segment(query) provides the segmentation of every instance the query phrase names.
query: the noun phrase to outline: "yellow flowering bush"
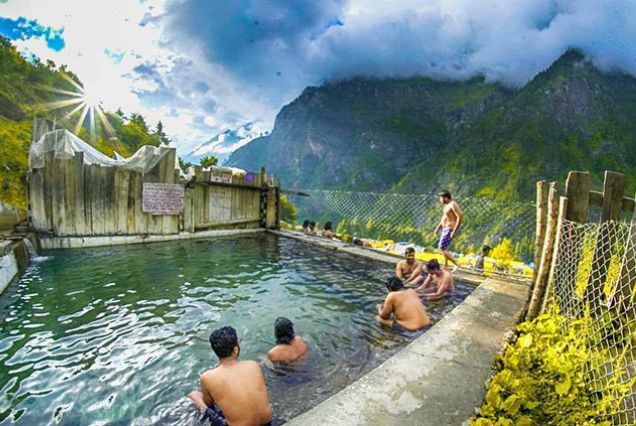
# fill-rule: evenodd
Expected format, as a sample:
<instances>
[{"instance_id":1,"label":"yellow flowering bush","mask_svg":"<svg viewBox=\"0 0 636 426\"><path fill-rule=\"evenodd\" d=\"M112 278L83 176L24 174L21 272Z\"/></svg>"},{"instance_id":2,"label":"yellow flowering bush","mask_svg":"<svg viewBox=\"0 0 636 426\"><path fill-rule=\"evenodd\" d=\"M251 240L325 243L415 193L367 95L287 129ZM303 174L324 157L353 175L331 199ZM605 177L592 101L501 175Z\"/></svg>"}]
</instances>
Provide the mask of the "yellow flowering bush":
<instances>
[{"instance_id":1,"label":"yellow flowering bush","mask_svg":"<svg viewBox=\"0 0 636 426\"><path fill-rule=\"evenodd\" d=\"M609 360L614 360L614 372L622 359L603 351L590 348L588 336L593 335L588 315L578 320L570 320L560 315L557 307L553 305L548 312L529 322L518 325L519 336L498 358L499 371L490 380L483 405L479 408L477 416L471 419L471 426L514 425L519 426L542 425L611 425L610 418L619 410L623 397L629 393L634 383L622 383L619 373L615 373L603 383L604 392L594 394L591 384L586 380L590 369L606 368Z\"/></svg>"}]
</instances>

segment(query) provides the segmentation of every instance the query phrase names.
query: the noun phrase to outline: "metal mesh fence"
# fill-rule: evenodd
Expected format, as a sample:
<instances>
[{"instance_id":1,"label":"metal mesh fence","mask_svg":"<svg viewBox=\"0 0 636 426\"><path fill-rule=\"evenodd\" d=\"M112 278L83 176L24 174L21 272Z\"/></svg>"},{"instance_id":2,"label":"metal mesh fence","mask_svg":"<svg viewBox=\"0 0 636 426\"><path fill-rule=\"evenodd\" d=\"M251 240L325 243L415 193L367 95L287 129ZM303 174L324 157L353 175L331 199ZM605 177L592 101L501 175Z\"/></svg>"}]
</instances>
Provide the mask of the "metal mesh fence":
<instances>
[{"instance_id":1,"label":"metal mesh fence","mask_svg":"<svg viewBox=\"0 0 636 426\"><path fill-rule=\"evenodd\" d=\"M636 355L634 345L636 326L636 223L611 222L581 224L564 220L561 226L550 293L552 303L557 303L562 313L566 316L574 319L589 315L589 350L603 355L590 358L596 361L586 366L587 376L595 400L620 401L621 409L610 419L614 425L634 424L636 417Z\"/></svg>"},{"instance_id":2,"label":"metal mesh fence","mask_svg":"<svg viewBox=\"0 0 636 426\"><path fill-rule=\"evenodd\" d=\"M438 243L434 231L441 217L442 208L436 195L360 192L328 190L303 190L309 197L294 196L290 197L292 201L298 208L298 218L301 222L305 219L314 220L322 224L332 220L337 233L380 240L387 239L422 245L431 251ZM505 239L509 241L512 253L516 259L531 262L536 211L533 202L503 202L483 197L465 197L456 199L464 213L462 225L452 246L453 250L463 253L477 252L483 243L495 246Z\"/></svg>"}]
</instances>

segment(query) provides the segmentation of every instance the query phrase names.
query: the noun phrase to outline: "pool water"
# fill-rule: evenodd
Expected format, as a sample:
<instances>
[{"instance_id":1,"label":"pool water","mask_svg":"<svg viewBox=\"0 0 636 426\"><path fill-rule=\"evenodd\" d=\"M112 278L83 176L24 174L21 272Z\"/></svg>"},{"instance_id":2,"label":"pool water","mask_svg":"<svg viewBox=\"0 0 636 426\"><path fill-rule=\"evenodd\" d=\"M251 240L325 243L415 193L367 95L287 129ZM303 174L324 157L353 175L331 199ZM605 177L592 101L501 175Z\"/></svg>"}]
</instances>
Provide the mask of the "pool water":
<instances>
[{"instance_id":1,"label":"pool water","mask_svg":"<svg viewBox=\"0 0 636 426\"><path fill-rule=\"evenodd\" d=\"M393 272L390 266L322 250L296 241L267 234L256 234L248 236L109 248L56 251L36 260L19 280L13 283L0 298L0 424L125 425L198 424L196 411L185 396L198 386L199 375L217 362L207 340L212 329L227 324L235 326L241 339L241 359L258 359L263 365L273 409L278 419L287 420L315 406L387 359L416 336L398 336L374 322L375 307L386 295L383 281ZM294 322L297 333L307 339L311 350L305 359L291 365L274 368L263 359L274 342L273 321L283 314ZM460 282L452 300L425 303L433 321L438 320L471 292L472 286Z\"/></svg>"}]
</instances>

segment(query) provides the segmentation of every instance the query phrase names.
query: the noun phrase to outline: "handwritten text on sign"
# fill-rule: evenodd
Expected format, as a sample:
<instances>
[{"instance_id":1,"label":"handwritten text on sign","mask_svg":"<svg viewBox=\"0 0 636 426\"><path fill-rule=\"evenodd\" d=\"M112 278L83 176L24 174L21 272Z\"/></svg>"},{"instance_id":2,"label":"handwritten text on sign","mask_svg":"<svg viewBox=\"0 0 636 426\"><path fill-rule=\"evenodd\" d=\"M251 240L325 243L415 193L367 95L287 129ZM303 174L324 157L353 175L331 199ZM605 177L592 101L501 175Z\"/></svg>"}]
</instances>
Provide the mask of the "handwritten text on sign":
<instances>
[{"instance_id":1,"label":"handwritten text on sign","mask_svg":"<svg viewBox=\"0 0 636 426\"><path fill-rule=\"evenodd\" d=\"M212 171L210 175L210 181L213 182L228 183L228 184L232 182L232 173L216 172Z\"/></svg>"},{"instance_id":2,"label":"handwritten text on sign","mask_svg":"<svg viewBox=\"0 0 636 426\"><path fill-rule=\"evenodd\" d=\"M149 213L153 215L179 215L183 209L184 203L184 187L178 184L156 183L144 183L142 197L143 212Z\"/></svg>"}]
</instances>

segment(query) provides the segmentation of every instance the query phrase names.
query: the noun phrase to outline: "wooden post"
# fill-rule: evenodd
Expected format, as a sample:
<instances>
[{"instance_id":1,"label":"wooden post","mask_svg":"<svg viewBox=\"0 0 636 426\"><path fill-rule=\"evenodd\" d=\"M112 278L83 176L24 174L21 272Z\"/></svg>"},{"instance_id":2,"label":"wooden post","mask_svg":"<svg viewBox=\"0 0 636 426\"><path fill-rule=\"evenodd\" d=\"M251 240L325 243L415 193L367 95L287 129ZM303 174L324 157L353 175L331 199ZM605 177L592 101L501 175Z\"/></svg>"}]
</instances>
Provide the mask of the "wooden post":
<instances>
[{"instance_id":1,"label":"wooden post","mask_svg":"<svg viewBox=\"0 0 636 426\"><path fill-rule=\"evenodd\" d=\"M547 218L547 192L546 181L543 180L536 183L536 220L535 241L533 277L527 294L527 300L523 316L527 313L534 289L536 284L543 246L545 238L545 234Z\"/></svg>"},{"instance_id":2,"label":"wooden post","mask_svg":"<svg viewBox=\"0 0 636 426\"><path fill-rule=\"evenodd\" d=\"M556 182L552 182L550 185L548 200L548 219L540 264L537 275L537 280L534 287L527 314L527 319L533 319L538 315L543 303L543 300L551 266L557 222L558 210L558 199Z\"/></svg>"},{"instance_id":3,"label":"wooden post","mask_svg":"<svg viewBox=\"0 0 636 426\"><path fill-rule=\"evenodd\" d=\"M570 171L566 180L565 195L568 200L568 206L565 219L580 223L586 223L588 215L590 185L589 172Z\"/></svg>"},{"instance_id":4,"label":"wooden post","mask_svg":"<svg viewBox=\"0 0 636 426\"><path fill-rule=\"evenodd\" d=\"M549 298L551 288L555 285L555 281L557 277L557 262L559 258L564 221L568 208L568 198L561 195L560 200L557 221L556 233L554 241L554 245L551 265L549 271L549 275L541 308L540 313L544 313L546 308L547 302Z\"/></svg>"},{"instance_id":5,"label":"wooden post","mask_svg":"<svg viewBox=\"0 0 636 426\"><path fill-rule=\"evenodd\" d=\"M611 307L617 307L621 315L625 314L632 303L631 299L636 283L636 207L633 211L629 230L629 234L625 244L625 250L615 291L607 304Z\"/></svg>"},{"instance_id":6,"label":"wooden post","mask_svg":"<svg viewBox=\"0 0 636 426\"><path fill-rule=\"evenodd\" d=\"M612 255L617 229L616 223L612 222L619 219L622 207L625 179L625 175L613 172L606 171L605 175L601 221L599 230L591 268L585 291L585 300L590 304L591 312L597 315L600 314L600 310L603 305L604 299L603 289Z\"/></svg>"}]
</instances>

